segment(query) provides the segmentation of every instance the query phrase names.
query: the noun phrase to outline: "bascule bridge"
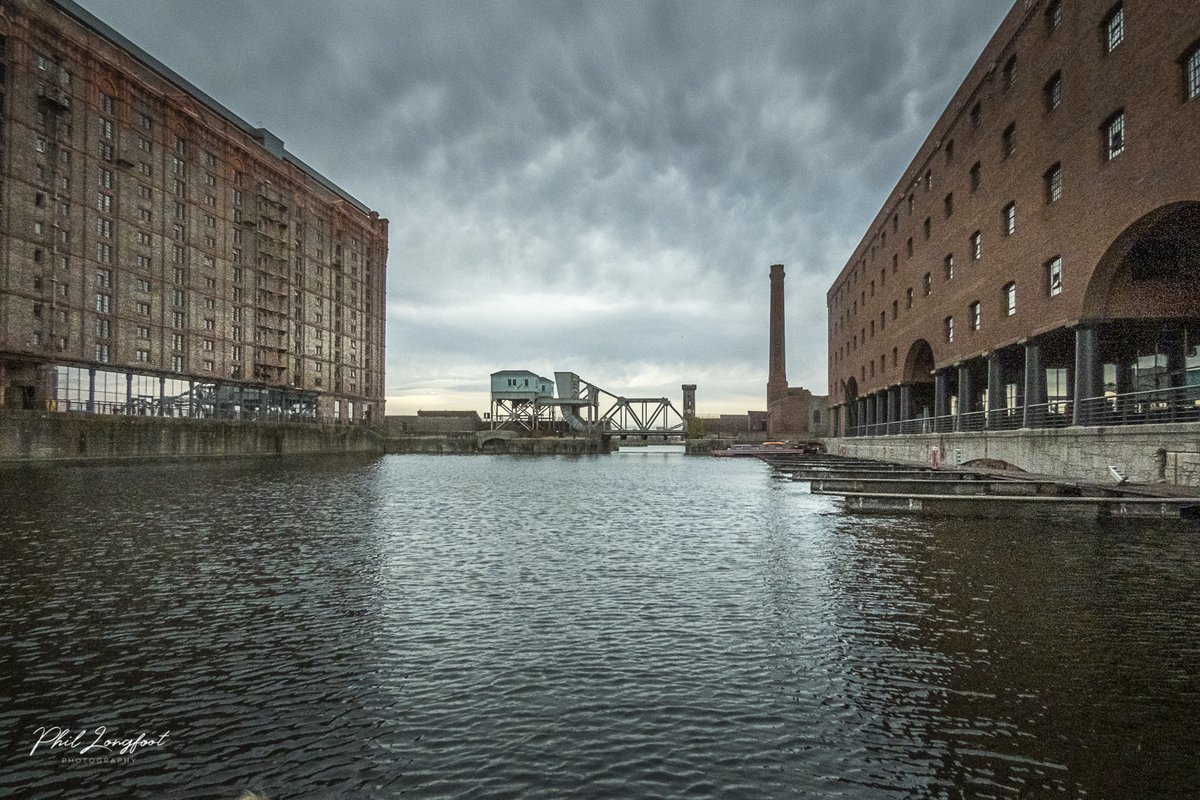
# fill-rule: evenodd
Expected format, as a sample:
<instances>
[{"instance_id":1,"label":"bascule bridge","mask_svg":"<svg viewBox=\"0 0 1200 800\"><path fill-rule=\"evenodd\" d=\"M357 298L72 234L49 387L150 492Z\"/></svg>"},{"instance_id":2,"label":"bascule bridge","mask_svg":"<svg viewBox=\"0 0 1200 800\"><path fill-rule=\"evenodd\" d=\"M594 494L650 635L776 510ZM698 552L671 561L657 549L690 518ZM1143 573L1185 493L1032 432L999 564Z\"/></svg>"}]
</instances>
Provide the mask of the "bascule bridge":
<instances>
[{"instance_id":1,"label":"bascule bridge","mask_svg":"<svg viewBox=\"0 0 1200 800\"><path fill-rule=\"evenodd\" d=\"M511 430L525 435L564 432L601 438L636 437L643 439L685 439L687 434L687 420L666 397L628 397L615 394L585 380L573 372L556 372L554 381L526 370L502 370L491 375L491 425L494 430Z\"/></svg>"}]
</instances>

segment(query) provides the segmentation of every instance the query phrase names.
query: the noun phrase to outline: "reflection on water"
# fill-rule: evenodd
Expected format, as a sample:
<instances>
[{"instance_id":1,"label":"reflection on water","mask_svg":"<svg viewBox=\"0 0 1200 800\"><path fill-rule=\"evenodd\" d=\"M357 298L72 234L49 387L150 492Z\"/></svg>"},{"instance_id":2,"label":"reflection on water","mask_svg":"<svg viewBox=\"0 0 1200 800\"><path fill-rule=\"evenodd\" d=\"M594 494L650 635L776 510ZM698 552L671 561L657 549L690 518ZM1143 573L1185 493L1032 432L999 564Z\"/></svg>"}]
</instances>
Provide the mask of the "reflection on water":
<instances>
[{"instance_id":1,"label":"reflection on water","mask_svg":"<svg viewBox=\"0 0 1200 800\"><path fill-rule=\"evenodd\" d=\"M428 457L65 469L1 474L0 729L8 739L0 795L43 797L231 797L251 786L278 798L413 797L1191 797L1199 784L1200 562L1194 529L1114 522L1002 522L849 517L799 484L774 479L761 463L645 453L635 457ZM130 763L91 763L80 747L33 745L53 725L123 738L170 733L160 746L141 748Z\"/></svg>"}]
</instances>

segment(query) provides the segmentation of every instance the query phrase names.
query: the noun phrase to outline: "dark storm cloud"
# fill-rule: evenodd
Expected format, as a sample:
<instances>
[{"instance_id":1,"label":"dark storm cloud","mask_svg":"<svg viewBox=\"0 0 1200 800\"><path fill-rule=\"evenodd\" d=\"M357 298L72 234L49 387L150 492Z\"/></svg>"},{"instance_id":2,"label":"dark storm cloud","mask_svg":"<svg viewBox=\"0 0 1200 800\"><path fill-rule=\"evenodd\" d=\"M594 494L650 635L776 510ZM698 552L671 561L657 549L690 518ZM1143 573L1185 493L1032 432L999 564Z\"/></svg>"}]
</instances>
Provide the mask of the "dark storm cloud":
<instances>
[{"instance_id":1,"label":"dark storm cloud","mask_svg":"<svg viewBox=\"0 0 1200 800\"><path fill-rule=\"evenodd\" d=\"M793 383L824 389L824 292L1009 6L1009 0L832 0L808 2L429 2L281 0L83 0L88 8L248 120L267 126L301 157L390 218L388 394L437 403L483 407L487 373L499 368L572 369L607 388L612 381L661 382L659 391L677 394L681 382L701 382L701 411L760 405L765 375L767 264L788 264L789 375Z\"/></svg>"}]
</instances>

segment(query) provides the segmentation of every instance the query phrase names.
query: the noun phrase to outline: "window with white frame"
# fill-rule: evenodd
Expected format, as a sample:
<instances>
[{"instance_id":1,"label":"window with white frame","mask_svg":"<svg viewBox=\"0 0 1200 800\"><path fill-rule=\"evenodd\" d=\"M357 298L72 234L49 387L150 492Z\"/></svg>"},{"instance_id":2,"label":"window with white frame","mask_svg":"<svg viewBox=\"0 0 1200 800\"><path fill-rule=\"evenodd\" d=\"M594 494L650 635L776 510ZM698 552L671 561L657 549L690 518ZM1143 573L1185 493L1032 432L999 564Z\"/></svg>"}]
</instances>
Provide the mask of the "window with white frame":
<instances>
[{"instance_id":1,"label":"window with white frame","mask_svg":"<svg viewBox=\"0 0 1200 800\"><path fill-rule=\"evenodd\" d=\"M982 240L980 231L975 231L970 238L970 250L973 261L979 261L982 256Z\"/></svg>"},{"instance_id":2,"label":"window with white frame","mask_svg":"<svg viewBox=\"0 0 1200 800\"><path fill-rule=\"evenodd\" d=\"M1062 102L1063 89L1061 72L1056 72L1047 82L1043 88L1045 107L1045 111L1052 111L1060 106Z\"/></svg>"},{"instance_id":3,"label":"window with white frame","mask_svg":"<svg viewBox=\"0 0 1200 800\"><path fill-rule=\"evenodd\" d=\"M1062 196L1062 171L1060 162L1051 166L1044 176L1046 200L1047 203L1052 203L1058 201Z\"/></svg>"},{"instance_id":4,"label":"window with white frame","mask_svg":"<svg viewBox=\"0 0 1200 800\"><path fill-rule=\"evenodd\" d=\"M969 308L971 324L972 330L977 331L981 328L981 303L977 301L971 304Z\"/></svg>"},{"instance_id":5,"label":"window with white frame","mask_svg":"<svg viewBox=\"0 0 1200 800\"><path fill-rule=\"evenodd\" d=\"M1104 139L1104 153L1106 160L1114 159L1123 152L1125 145L1125 119L1123 110L1111 116L1105 123L1103 127Z\"/></svg>"},{"instance_id":6,"label":"window with white frame","mask_svg":"<svg viewBox=\"0 0 1200 800\"><path fill-rule=\"evenodd\" d=\"M1063 287L1063 266L1061 256L1055 256L1046 263L1048 294L1054 296L1061 294Z\"/></svg>"},{"instance_id":7,"label":"window with white frame","mask_svg":"<svg viewBox=\"0 0 1200 800\"><path fill-rule=\"evenodd\" d=\"M946 342L951 343L954 341L954 321L953 317L949 316L944 319L944 334Z\"/></svg>"},{"instance_id":8,"label":"window with white frame","mask_svg":"<svg viewBox=\"0 0 1200 800\"><path fill-rule=\"evenodd\" d=\"M1011 316L1015 315L1016 311L1016 286L1015 282L1010 282L1003 287L1006 315Z\"/></svg>"},{"instance_id":9,"label":"window with white frame","mask_svg":"<svg viewBox=\"0 0 1200 800\"><path fill-rule=\"evenodd\" d=\"M1052 32L1060 26L1062 21L1063 11L1061 0L1054 0L1046 10L1045 15L1047 31Z\"/></svg>"},{"instance_id":10,"label":"window with white frame","mask_svg":"<svg viewBox=\"0 0 1200 800\"><path fill-rule=\"evenodd\" d=\"M1002 70L1003 87L1007 89L1011 88L1015 81L1017 62L1017 57L1014 53L1006 62Z\"/></svg>"},{"instance_id":11,"label":"window with white frame","mask_svg":"<svg viewBox=\"0 0 1200 800\"><path fill-rule=\"evenodd\" d=\"M1002 211L1002 222L1005 235L1014 235L1016 227L1016 221L1015 202L1011 202L1006 205Z\"/></svg>"},{"instance_id":12,"label":"window with white frame","mask_svg":"<svg viewBox=\"0 0 1200 800\"><path fill-rule=\"evenodd\" d=\"M1106 52L1111 52L1124 40L1124 12L1122 4L1118 4L1104 19L1102 26L1102 31L1105 44Z\"/></svg>"},{"instance_id":13,"label":"window with white frame","mask_svg":"<svg viewBox=\"0 0 1200 800\"><path fill-rule=\"evenodd\" d=\"M1187 52L1182 60L1183 74L1184 96L1185 101L1200 97L1200 42Z\"/></svg>"}]
</instances>

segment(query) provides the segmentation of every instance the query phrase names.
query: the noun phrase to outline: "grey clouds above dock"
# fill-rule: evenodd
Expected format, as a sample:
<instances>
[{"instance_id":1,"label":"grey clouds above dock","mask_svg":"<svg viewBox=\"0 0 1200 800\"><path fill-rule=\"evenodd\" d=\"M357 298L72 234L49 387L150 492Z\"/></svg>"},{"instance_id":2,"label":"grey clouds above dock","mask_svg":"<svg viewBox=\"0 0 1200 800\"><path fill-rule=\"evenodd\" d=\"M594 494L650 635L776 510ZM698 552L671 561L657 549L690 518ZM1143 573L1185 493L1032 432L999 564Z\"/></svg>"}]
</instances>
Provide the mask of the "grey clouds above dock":
<instances>
[{"instance_id":1,"label":"grey clouds above dock","mask_svg":"<svg viewBox=\"0 0 1200 800\"><path fill-rule=\"evenodd\" d=\"M488 373L500 369L573 370L594 383L625 394L679 397L679 383L697 382L700 414L765 407L768 264L788 265L788 378L821 394L825 388L825 291L1009 7L1009 0L832 0L825 2L426 2L282 0L81 0L82 5L246 120L269 128L294 153L390 220L388 374L389 414L445 407L486 409Z\"/></svg>"}]
</instances>

